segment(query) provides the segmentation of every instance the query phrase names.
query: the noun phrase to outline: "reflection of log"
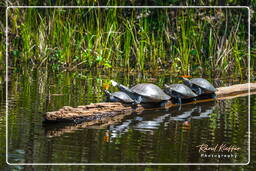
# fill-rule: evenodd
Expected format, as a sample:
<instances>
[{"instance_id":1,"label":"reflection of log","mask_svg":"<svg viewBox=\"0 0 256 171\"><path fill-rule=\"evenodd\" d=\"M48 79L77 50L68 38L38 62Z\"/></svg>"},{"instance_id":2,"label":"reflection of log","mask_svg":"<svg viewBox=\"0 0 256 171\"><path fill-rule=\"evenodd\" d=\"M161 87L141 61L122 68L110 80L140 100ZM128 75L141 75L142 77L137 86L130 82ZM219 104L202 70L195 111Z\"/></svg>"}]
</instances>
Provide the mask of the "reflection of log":
<instances>
[{"instance_id":1,"label":"reflection of log","mask_svg":"<svg viewBox=\"0 0 256 171\"><path fill-rule=\"evenodd\" d=\"M101 119L95 120L89 122L85 122L78 124L64 124L66 125L58 124L49 124L45 125L45 129L47 137L53 137L62 135L64 133L70 133L74 131L82 128L86 128L91 127L95 125L100 125L96 127L94 127L99 129L107 127L109 125L121 122L124 118L126 116L132 114L128 112L126 113L121 114L123 115L117 115L113 117L105 117Z\"/></svg>"},{"instance_id":2,"label":"reflection of log","mask_svg":"<svg viewBox=\"0 0 256 171\"><path fill-rule=\"evenodd\" d=\"M140 105L135 109L131 108L130 106L115 102L116 103L99 103L76 107L76 108L65 106L58 111L48 112L44 115L45 123L54 122L67 122L76 123L87 122L86 125L101 124L106 122L115 116L120 115L126 115L131 113L134 111L139 111L144 110L144 107ZM249 85L247 84L240 84L227 87L223 87L217 88L216 94L218 99L222 100L223 99L230 99L228 98L243 96L248 95L248 91ZM256 83L251 83L250 88L251 94L256 94ZM191 102L194 103L198 103L212 100L214 99L205 99L207 100L202 100ZM169 102L167 107L171 107L176 105Z\"/></svg>"}]
</instances>

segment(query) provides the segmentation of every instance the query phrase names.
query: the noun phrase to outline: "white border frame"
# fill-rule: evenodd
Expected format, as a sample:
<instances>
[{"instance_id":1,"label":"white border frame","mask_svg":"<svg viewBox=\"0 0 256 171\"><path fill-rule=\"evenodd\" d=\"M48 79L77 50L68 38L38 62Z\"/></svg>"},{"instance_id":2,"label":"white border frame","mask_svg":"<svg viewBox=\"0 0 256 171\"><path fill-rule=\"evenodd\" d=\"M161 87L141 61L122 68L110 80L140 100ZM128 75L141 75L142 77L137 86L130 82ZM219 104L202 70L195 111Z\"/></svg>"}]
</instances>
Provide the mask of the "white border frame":
<instances>
[{"instance_id":1,"label":"white border frame","mask_svg":"<svg viewBox=\"0 0 256 171\"><path fill-rule=\"evenodd\" d=\"M248 165L250 162L250 137L251 133L250 128L250 17L250 8L247 6L7 6L6 11L6 33L5 31L6 39L6 163L9 165ZM62 8L66 9L75 8L173 8L214 8L235 9L240 8L249 10L248 11L248 84L248 94L249 92L248 99L248 162L246 163L12 163L8 162L8 79L8 48L9 44L8 39L8 10L12 8Z\"/></svg>"}]
</instances>

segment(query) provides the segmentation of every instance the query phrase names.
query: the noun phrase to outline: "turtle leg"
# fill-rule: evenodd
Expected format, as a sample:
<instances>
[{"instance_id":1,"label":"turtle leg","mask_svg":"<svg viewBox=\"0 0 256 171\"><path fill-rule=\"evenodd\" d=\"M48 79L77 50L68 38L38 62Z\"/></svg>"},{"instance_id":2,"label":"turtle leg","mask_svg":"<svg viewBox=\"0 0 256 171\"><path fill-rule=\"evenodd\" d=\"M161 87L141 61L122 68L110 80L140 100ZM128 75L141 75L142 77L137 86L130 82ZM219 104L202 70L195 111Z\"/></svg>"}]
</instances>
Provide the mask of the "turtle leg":
<instances>
[{"instance_id":1,"label":"turtle leg","mask_svg":"<svg viewBox=\"0 0 256 171\"><path fill-rule=\"evenodd\" d=\"M181 97L178 97L179 103L179 112L181 110L181 106L182 102Z\"/></svg>"},{"instance_id":2,"label":"turtle leg","mask_svg":"<svg viewBox=\"0 0 256 171\"><path fill-rule=\"evenodd\" d=\"M198 94L201 95L202 93L202 89L200 87L198 90Z\"/></svg>"},{"instance_id":3,"label":"turtle leg","mask_svg":"<svg viewBox=\"0 0 256 171\"><path fill-rule=\"evenodd\" d=\"M140 97L139 95L134 101L132 104L134 106L136 106L141 103L142 99L141 95Z\"/></svg>"},{"instance_id":4,"label":"turtle leg","mask_svg":"<svg viewBox=\"0 0 256 171\"><path fill-rule=\"evenodd\" d=\"M180 106L182 104L182 100L181 97L178 97L179 102Z\"/></svg>"}]
</instances>

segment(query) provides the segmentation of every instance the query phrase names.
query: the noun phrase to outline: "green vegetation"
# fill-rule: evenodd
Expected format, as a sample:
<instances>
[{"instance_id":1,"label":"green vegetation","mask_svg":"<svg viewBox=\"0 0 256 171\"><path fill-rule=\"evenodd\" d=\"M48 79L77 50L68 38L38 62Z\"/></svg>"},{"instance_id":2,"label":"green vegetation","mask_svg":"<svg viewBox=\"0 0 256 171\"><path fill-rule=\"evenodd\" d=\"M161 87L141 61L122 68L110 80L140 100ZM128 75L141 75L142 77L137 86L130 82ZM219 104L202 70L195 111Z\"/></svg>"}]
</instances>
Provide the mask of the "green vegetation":
<instances>
[{"instance_id":1,"label":"green vegetation","mask_svg":"<svg viewBox=\"0 0 256 171\"><path fill-rule=\"evenodd\" d=\"M123 67L125 70L148 71L157 71L164 70L167 72L175 72L181 74L195 74L202 73L216 77L223 75L230 75L230 73L238 73L240 77L246 74L247 58L247 9L148 9L144 8L140 9L102 8L90 8L86 9L9 9L9 33L10 45L9 49L10 61L10 66L16 69L26 66L35 68L46 67L54 71L82 69L101 68L105 70L116 70Z\"/></svg>"}]
</instances>

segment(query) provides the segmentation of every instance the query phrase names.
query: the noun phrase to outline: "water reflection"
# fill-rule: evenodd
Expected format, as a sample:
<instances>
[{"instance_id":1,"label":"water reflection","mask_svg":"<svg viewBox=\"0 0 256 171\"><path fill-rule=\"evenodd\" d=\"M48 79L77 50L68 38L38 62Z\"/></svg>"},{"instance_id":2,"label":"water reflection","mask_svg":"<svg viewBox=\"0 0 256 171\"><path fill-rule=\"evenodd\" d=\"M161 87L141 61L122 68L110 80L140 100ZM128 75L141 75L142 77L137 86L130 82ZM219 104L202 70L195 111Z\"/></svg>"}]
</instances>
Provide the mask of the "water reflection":
<instances>
[{"instance_id":1,"label":"water reflection","mask_svg":"<svg viewBox=\"0 0 256 171\"><path fill-rule=\"evenodd\" d=\"M132 127L133 129L138 130L143 132L146 131L151 131L158 128L162 123L164 123L165 120L170 117L171 114L167 113L168 114L163 114L155 118L152 118L152 120L146 120L146 117L144 121L142 118L142 121Z\"/></svg>"},{"instance_id":2,"label":"water reflection","mask_svg":"<svg viewBox=\"0 0 256 171\"><path fill-rule=\"evenodd\" d=\"M142 111L139 115L135 116L131 119L128 119L116 125L111 125L107 131L108 131L108 135L110 136L110 139L114 138L119 137L130 129L136 130L142 132L149 132L153 135L154 130L159 129L160 126L162 126L166 129L170 124L171 122L175 121L180 122L184 122L185 125L188 125L191 120L194 119L204 119L209 118L215 107L215 102L213 101L211 102L207 102L198 104L194 104L184 105L180 110L179 107L173 107L167 110L154 110L152 111L148 110Z\"/></svg>"},{"instance_id":3,"label":"water reflection","mask_svg":"<svg viewBox=\"0 0 256 171\"><path fill-rule=\"evenodd\" d=\"M172 108L170 111L177 114L177 115L171 118L172 119L178 121L184 121L194 119L198 119L209 118L211 113L212 113L215 108L216 101L212 101L210 102L201 103L197 104L186 105L180 110L175 109L177 108Z\"/></svg>"},{"instance_id":4,"label":"water reflection","mask_svg":"<svg viewBox=\"0 0 256 171\"><path fill-rule=\"evenodd\" d=\"M29 163L33 162L42 163L59 163L64 162L68 163L109 162L107 163L117 162L121 163L126 162L136 163L141 162L154 162L158 163L163 162L171 163L175 162L182 163L190 162L194 163L199 162L247 162L247 152L248 144L247 140L248 104L247 97L244 97L221 101L204 103L198 104L183 105L180 111L177 106L166 110L146 110L140 113L130 113L117 117L110 118L103 124L99 122L97 126L92 126L84 124L70 125L54 125L45 127L41 124L43 119L42 115L48 111L57 110L66 105L75 107L75 106L104 101L105 97L101 89L103 80L111 76L111 78L118 78L120 83L130 86L132 86L140 82L152 82L163 88L163 83L176 83L178 82L173 75L159 75L152 80L152 75L144 74L142 78L137 78L137 73L124 78L121 72L108 73L108 77L95 73L85 72L83 78L77 77L69 73L64 73L58 76L38 70L37 73L33 73L33 79L30 79L29 72L25 73L25 76L12 74L10 78L9 91L9 111L10 115L9 120L9 161L16 163L22 162ZM204 143L213 144L234 144L242 148L238 159L202 159L195 146ZM5 144L4 129L0 127L0 134L2 141L1 145ZM222 79L219 86L234 84L237 82L229 83ZM255 111L255 96L252 97L252 110ZM3 96L5 90L3 87L0 92ZM113 86L109 91L117 91ZM4 109L4 103L1 103L2 109ZM3 156L0 161L5 162ZM255 125L255 118L253 122Z\"/></svg>"},{"instance_id":5,"label":"water reflection","mask_svg":"<svg viewBox=\"0 0 256 171\"><path fill-rule=\"evenodd\" d=\"M185 121L191 118L193 111L194 113L197 109L198 108L193 106L195 105L189 105L189 107L183 108L180 110L175 111L175 109L172 109L171 112L176 113L174 114L178 114L177 115L170 118L170 120L181 121Z\"/></svg>"}]
</instances>

